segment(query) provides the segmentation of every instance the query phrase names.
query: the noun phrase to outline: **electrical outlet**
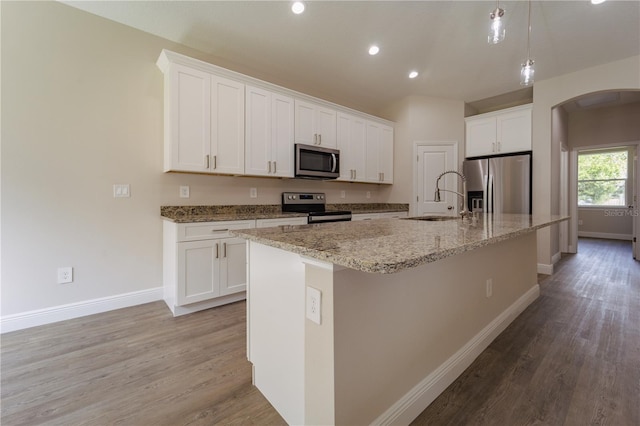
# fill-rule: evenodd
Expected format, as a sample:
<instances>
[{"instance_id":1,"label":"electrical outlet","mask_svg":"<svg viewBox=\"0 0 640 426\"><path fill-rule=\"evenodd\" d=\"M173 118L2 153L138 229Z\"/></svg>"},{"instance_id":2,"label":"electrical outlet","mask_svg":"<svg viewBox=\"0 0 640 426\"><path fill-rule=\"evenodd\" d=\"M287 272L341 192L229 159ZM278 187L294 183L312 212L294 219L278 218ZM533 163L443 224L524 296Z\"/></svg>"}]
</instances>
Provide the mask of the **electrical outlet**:
<instances>
[{"instance_id":1,"label":"electrical outlet","mask_svg":"<svg viewBox=\"0 0 640 426\"><path fill-rule=\"evenodd\" d=\"M180 198L189 198L190 196L190 187L188 186L180 186L179 193Z\"/></svg>"},{"instance_id":2,"label":"electrical outlet","mask_svg":"<svg viewBox=\"0 0 640 426\"><path fill-rule=\"evenodd\" d=\"M114 198L126 198L130 197L130 185L128 184L114 184L113 187L113 193Z\"/></svg>"},{"instance_id":3,"label":"electrical outlet","mask_svg":"<svg viewBox=\"0 0 640 426\"><path fill-rule=\"evenodd\" d=\"M306 304L306 317L313 322L320 325L321 323L321 291L312 287L306 287L306 293L307 297Z\"/></svg>"},{"instance_id":4,"label":"electrical outlet","mask_svg":"<svg viewBox=\"0 0 640 426\"><path fill-rule=\"evenodd\" d=\"M340 193L340 198L344 199L345 197L346 199L346 192L345 190L341 190Z\"/></svg>"},{"instance_id":5,"label":"electrical outlet","mask_svg":"<svg viewBox=\"0 0 640 426\"><path fill-rule=\"evenodd\" d=\"M250 188L250 198L257 198L257 188Z\"/></svg>"},{"instance_id":6,"label":"electrical outlet","mask_svg":"<svg viewBox=\"0 0 640 426\"><path fill-rule=\"evenodd\" d=\"M578 221L578 225L581 226L583 225L583 220L579 219Z\"/></svg>"},{"instance_id":7,"label":"electrical outlet","mask_svg":"<svg viewBox=\"0 0 640 426\"><path fill-rule=\"evenodd\" d=\"M71 267L59 267L57 271L57 283L60 284L69 283L73 282L73 268Z\"/></svg>"},{"instance_id":8,"label":"electrical outlet","mask_svg":"<svg viewBox=\"0 0 640 426\"><path fill-rule=\"evenodd\" d=\"M366 198L369 199L371 198L371 193L370 191L366 191Z\"/></svg>"},{"instance_id":9,"label":"electrical outlet","mask_svg":"<svg viewBox=\"0 0 640 426\"><path fill-rule=\"evenodd\" d=\"M488 298L492 297L492 295L493 289L492 291L493 282L491 278L486 280L486 297Z\"/></svg>"}]
</instances>

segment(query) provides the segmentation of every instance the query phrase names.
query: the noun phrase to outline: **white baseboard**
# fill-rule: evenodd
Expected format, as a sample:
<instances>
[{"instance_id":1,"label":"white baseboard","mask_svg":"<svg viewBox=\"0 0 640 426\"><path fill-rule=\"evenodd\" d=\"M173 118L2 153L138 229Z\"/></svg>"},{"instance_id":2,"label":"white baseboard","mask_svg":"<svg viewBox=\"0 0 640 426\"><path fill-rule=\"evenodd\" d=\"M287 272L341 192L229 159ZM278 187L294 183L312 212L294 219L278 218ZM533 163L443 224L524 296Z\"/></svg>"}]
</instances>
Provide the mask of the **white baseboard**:
<instances>
[{"instance_id":1,"label":"white baseboard","mask_svg":"<svg viewBox=\"0 0 640 426\"><path fill-rule=\"evenodd\" d=\"M594 238L607 239L621 240L632 241L633 236L630 234L605 233L599 232L592 232L578 231L578 237Z\"/></svg>"},{"instance_id":2,"label":"white baseboard","mask_svg":"<svg viewBox=\"0 0 640 426\"><path fill-rule=\"evenodd\" d=\"M0 332L5 333L80 317L161 300L163 295L163 287L158 287L151 289L128 293L64 305L5 316L0 319Z\"/></svg>"},{"instance_id":3,"label":"white baseboard","mask_svg":"<svg viewBox=\"0 0 640 426\"><path fill-rule=\"evenodd\" d=\"M538 263L537 266L537 273L539 274L552 275L554 271L554 264L546 264Z\"/></svg>"},{"instance_id":4,"label":"white baseboard","mask_svg":"<svg viewBox=\"0 0 640 426\"><path fill-rule=\"evenodd\" d=\"M488 325L450 358L425 378L374 421L371 425L408 425L452 383L461 375L464 371L514 319L539 297L540 287L536 284Z\"/></svg>"},{"instance_id":5,"label":"white baseboard","mask_svg":"<svg viewBox=\"0 0 640 426\"><path fill-rule=\"evenodd\" d=\"M560 261L561 259L561 252L558 252L554 254L551 259L552 264L554 265Z\"/></svg>"}]
</instances>

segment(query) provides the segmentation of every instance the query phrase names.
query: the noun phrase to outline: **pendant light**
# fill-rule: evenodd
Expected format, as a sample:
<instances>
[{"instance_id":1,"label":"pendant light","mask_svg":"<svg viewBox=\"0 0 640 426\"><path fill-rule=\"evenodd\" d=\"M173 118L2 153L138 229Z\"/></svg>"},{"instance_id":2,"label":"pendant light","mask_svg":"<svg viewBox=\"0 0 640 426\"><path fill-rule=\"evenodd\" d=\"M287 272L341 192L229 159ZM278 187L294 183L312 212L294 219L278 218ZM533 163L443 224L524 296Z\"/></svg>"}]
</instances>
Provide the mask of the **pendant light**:
<instances>
[{"instance_id":1,"label":"pendant light","mask_svg":"<svg viewBox=\"0 0 640 426\"><path fill-rule=\"evenodd\" d=\"M505 28L502 19L505 13L504 9L499 7L499 0L496 0L496 9L489 14L491 21L487 40L489 44L497 44L503 41L505 37Z\"/></svg>"},{"instance_id":2,"label":"pendant light","mask_svg":"<svg viewBox=\"0 0 640 426\"><path fill-rule=\"evenodd\" d=\"M534 65L535 61L531 58L530 51L531 25L531 0L528 0L528 23L527 46L527 58L521 66L520 80L520 84L524 86L528 86L534 83L534 73L535 72Z\"/></svg>"}]
</instances>

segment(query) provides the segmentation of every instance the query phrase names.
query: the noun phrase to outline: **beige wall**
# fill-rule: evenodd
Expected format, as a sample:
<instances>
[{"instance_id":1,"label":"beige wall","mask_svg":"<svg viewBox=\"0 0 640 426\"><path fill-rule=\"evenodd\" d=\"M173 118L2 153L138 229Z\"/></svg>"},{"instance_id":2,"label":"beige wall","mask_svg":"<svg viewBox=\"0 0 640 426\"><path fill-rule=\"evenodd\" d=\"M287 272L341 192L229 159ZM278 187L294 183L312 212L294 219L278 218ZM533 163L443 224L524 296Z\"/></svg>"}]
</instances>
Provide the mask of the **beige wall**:
<instances>
[{"instance_id":1,"label":"beige wall","mask_svg":"<svg viewBox=\"0 0 640 426\"><path fill-rule=\"evenodd\" d=\"M436 142L449 141L457 141L459 145L458 151L460 165L464 157L464 116L465 106L462 101L421 96L410 96L384 110L384 115L396 123L395 128L394 173L394 186L382 188L381 197L389 202L408 202L413 199L414 173L415 162L413 153L415 141L432 141Z\"/></svg>"},{"instance_id":2,"label":"beige wall","mask_svg":"<svg viewBox=\"0 0 640 426\"><path fill-rule=\"evenodd\" d=\"M552 188L557 188L560 182L554 179L557 174L552 169L557 167L552 157L555 155L551 141L552 135L552 108L560 104L577 97L589 93L607 90L640 90L640 57L636 56L545 80L536 81L534 88L534 101L532 122L533 142L533 213L550 213L552 209ZM550 265L554 247L556 243L552 241L551 228L546 228L538 232L538 263Z\"/></svg>"},{"instance_id":3,"label":"beige wall","mask_svg":"<svg viewBox=\"0 0 640 426\"><path fill-rule=\"evenodd\" d=\"M571 148L580 148L593 146L634 142L640 141L640 102L637 102L613 107L581 110L569 114L569 143Z\"/></svg>"},{"instance_id":4,"label":"beige wall","mask_svg":"<svg viewBox=\"0 0 640 426\"><path fill-rule=\"evenodd\" d=\"M604 238L631 239L632 235L633 220L632 211L625 209L586 208L585 208L578 208L578 236Z\"/></svg>"},{"instance_id":5,"label":"beige wall","mask_svg":"<svg viewBox=\"0 0 640 426\"><path fill-rule=\"evenodd\" d=\"M163 159L163 75L155 64L161 50L165 48L241 72L248 71L171 42L75 9L57 2L8 2L2 1L2 35L2 267L2 316L156 288L162 285L162 226L159 211L161 205L198 204L279 204L282 190L314 190L327 192L329 202L374 202L381 199L379 185L162 173ZM56 284L56 269L61 266L74 266L74 283L64 285ZM112 184L130 183L132 198L113 199ZM177 197L180 184L191 186L191 199ZM258 189L258 199L248 198L251 186ZM340 190L346 190L347 199L339 199ZM372 193L371 199L365 199L366 190Z\"/></svg>"}]
</instances>

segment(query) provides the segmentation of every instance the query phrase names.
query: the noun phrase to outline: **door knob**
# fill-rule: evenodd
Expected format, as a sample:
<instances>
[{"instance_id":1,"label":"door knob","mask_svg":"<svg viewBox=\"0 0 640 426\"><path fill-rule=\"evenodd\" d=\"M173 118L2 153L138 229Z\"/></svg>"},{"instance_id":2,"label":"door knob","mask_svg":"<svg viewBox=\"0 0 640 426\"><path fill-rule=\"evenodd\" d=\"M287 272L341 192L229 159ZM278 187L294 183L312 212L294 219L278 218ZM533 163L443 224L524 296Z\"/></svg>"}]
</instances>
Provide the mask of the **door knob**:
<instances>
[{"instance_id":1,"label":"door knob","mask_svg":"<svg viewBox=\"0 0 640 426\"><path fill-rule=\"evenodd\" d=\"M448 210L452 210L453 208L453 206L448 206L447 208Z\"/></svg>"}]
</instances>

